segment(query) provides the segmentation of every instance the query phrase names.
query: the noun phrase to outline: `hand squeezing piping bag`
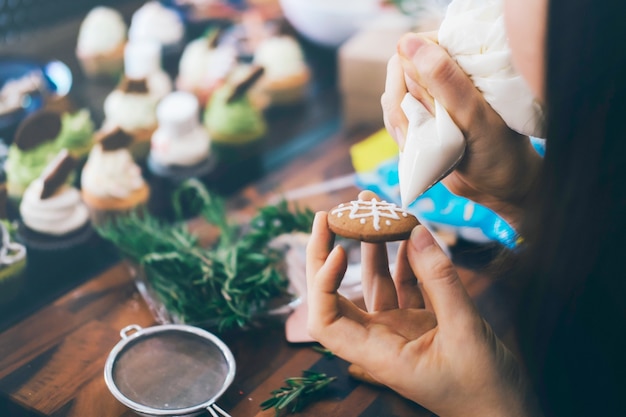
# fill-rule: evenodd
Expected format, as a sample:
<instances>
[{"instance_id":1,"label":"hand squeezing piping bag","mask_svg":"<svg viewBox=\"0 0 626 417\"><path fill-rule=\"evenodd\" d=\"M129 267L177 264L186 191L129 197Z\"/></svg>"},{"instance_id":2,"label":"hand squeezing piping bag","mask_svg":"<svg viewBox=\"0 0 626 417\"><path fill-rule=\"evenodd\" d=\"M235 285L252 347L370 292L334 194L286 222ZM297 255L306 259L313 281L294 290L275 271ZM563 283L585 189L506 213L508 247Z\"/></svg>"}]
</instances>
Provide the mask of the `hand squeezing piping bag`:
<instances>
[{"instance_id":1,"label":"hand squeezing piping bag","mask_svg":"<svg viewBox=\"0 0 626 417\"><path fill-rule=\"evenodd\" d=\"M490 105L510 128L522 134L539 138L543 137L542 110L524 80L513 67L504 24L503 0L453 0L449 5L438 32L438 42L468 75ZM406 207L433 185L453 170L463 154L465 146L462 133L459 140L460 131L443 107L435 100L435 116L431 115L416 99L405 97L401 106L409 121L405 147L399 158L399 176L402 205Z\"/></svg>"}]
</instances>

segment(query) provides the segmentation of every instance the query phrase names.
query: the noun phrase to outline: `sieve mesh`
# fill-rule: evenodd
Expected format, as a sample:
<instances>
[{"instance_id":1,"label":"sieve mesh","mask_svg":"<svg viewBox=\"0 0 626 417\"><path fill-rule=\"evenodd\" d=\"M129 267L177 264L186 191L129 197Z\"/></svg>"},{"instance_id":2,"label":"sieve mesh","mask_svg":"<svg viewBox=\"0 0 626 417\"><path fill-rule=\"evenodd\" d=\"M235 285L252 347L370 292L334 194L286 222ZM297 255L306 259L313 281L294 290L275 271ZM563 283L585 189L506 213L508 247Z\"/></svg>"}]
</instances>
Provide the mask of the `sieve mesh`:
<instances>
[{"instance_id":1,"label":"sieve mesh","mask_svg":"<svg viewBox=\"0 0 626 417\"><path fill-rule=\"evenodd\" d=\"M195 334L173 330L147 335L127 344L119 354L112 368L112 378L119 391L125 396L136 403L157 410L175 410L196 407L216 399L227 382L230 368L228 361L221 349L211 341Z\"/></svg>"}]
</instances>

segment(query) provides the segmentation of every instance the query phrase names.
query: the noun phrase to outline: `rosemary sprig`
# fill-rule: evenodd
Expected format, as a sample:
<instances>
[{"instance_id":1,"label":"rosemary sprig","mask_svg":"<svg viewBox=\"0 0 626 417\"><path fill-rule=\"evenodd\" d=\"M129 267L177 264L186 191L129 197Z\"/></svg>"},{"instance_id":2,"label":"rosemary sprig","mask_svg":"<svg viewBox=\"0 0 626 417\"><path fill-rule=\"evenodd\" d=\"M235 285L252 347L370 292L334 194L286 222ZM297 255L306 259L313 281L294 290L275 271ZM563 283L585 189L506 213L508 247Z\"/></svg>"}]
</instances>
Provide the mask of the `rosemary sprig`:
<instances>
[{"instance_id":1,"label":"rosemary sprig","mask_svg":"<svg viewBox=\"0 0 626 417\"><path fill-rule=\"evenodd\" d=\"M261 403L260 406L263 410L274 408L276 412L275 415L279 416L282 411L285 411L294 413L302 410L311 401L321 395L331 382L337 379L337 377L324 374L308 370L303 372L302 377L294 377L285 379L286 386L280 388L271 392L272 397Z\"/></svg>"},{"instance_id":2,"label":"rosemary sprig","mask_svg":"<svg viewBox=\"0 0 626 417\"><path fill-rule=\"evenodd\" d=\"M118 217L97 228L99 234L117 246L122 253L139 266L156 297L177 320L184 323L214 325L221 330L234 327L244 327L252 322L255 316L265 310L270 300L287 295L288 280L283 271L282 254L266 245L269 241L280 234L296 231L310 231L313 215L311 211L289 211L286 201L275 206L261 208L245 232L241 226L231 224L227 219L224 202L209 192L200 182L194 180L184 183L174 194L173 205L179 221L172 223L163 222L147 212L132 212L127 215ZM208 222L218 226L221 236L215 246L208 248L201 247L196 236L192 234L182 220L184 208L195 210Z\"/></svg>"}]
</instances>

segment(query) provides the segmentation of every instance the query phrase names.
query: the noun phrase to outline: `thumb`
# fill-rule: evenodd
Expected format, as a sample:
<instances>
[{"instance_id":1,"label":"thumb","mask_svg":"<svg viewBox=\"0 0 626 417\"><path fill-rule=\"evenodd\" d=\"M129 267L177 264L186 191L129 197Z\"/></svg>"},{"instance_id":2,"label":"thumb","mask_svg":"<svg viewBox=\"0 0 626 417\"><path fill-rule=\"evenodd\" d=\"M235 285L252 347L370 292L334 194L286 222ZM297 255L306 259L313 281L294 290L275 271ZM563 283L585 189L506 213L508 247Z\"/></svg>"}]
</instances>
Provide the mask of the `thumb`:
<instances>
[{"instance_id":1,"label":"thumb","mask_svg":"<svg viewBox=\"0 0 626 417\"><path fill-rule=\"evenodd\" d=\"M398 43L398 52L402 60L405 73L409 78L423 86L431 96L438 100L453 118L458 127L467 135L471 126L476 125L476 117L483 117L489 106L468 76L449 55L444 48L425 36L410 33L403 36Z\"/></svg>"},{"instance_id":2,"label":"thumb","mask_svg":"<svg viewBox=\"0 0 626 417\"><path fill-rule=\"evenodd\" d=\"M408 259L414 273L422 285L422 289L429 299L441 330L465 328L472 323L479 317L472 301L459 278L455 268L451 261L438 245L426 227L419 225L412 232L407 250Z\"/></svg>"}]
</instances>

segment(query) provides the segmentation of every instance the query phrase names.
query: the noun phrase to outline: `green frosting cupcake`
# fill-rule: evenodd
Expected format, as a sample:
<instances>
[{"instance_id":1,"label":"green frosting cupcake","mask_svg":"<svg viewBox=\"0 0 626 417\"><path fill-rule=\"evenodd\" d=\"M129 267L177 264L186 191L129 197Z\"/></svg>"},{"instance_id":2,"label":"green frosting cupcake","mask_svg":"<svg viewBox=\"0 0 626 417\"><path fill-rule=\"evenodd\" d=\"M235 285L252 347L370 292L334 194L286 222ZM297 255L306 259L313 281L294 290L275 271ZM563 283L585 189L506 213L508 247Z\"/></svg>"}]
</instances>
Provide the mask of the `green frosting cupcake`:
<instances>
[{"instance_id":1,"label":"green frosting cupcake","mask_svg":"<svg viewBox=\"0 0 626 417\"><path fill-rule=\"evenodd\" d=\"M214 92L204 114L204 122L210 133L212 140L219 142L229 143L234 145L246 143L263 137L267 131L267 125L261 112L253 106L247 94L241 94L233 98L233 87L230 85L225 85Z\"/></svg>"},{"instance_id":2,"label":"green frosting cupcake","mask_svg":"<svg viewBox=\"0 0 626 417\"><path fill-rule=\"evenodd\" d=\"M33 138L18 138L16 134L15 140L25 142L29 146L21 146L15 143L10 147L5 167L6 172L8 193L13 198L20 197L28 185L40 175L47 165L62 149L67 149L71 155L78 159L85 157L91 148L93 141L94 126L88 110L81 110L73 114L67 113L60 116L60 129L55 137L39 140L38 136L34 137L35 145L33 145ZM21 131L27 136L37 136L36 129L26 127ZM37 119L28 120L24 123L36 123Z\"/></svg>"}]
</instances>

